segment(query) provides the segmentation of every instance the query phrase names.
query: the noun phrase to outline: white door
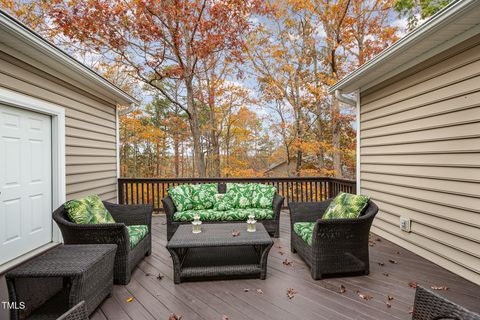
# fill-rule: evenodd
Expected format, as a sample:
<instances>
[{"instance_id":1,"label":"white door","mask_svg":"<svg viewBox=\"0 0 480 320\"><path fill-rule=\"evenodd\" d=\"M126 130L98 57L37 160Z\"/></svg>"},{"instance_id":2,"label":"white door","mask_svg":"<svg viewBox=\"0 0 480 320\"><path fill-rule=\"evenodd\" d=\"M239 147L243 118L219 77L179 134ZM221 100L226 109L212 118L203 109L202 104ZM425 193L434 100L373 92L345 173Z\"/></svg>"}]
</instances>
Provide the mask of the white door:
<instances>
[{"instance_id":1,"label":"white door","mask_svg":"<svg viewBox=\"0 0 480 320\"><path fill-rule=\"evenodd\" d=\"M51 117L46 115L12 107L5 106L0 104L0 265L21 255L52 241L52 168Z\"/></svg>"}]
</instances>

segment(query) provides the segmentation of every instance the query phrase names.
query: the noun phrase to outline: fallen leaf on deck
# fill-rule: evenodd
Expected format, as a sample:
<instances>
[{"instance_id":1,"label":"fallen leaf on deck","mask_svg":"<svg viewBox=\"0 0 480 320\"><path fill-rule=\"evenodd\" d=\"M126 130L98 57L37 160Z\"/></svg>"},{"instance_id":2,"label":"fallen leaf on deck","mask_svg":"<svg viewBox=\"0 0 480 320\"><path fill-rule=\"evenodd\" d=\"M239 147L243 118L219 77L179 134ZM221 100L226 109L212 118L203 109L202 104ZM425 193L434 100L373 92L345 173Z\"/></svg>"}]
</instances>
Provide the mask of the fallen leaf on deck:
<instances>
[{"instance_id":1,"label":"fallen leaf on deck","mask_svg":"<svg viewBox=\"0 0 480 320\"><path fill-rule=\"evenodd\" d=\"M445 291L450 289L449 288L445 286L431 286L431 289L434 290L441 290Z\"/></svg>"},{"instance_id":2,"label":"fallen leaf on deck","mask_svg":"<svg viewBox=\"0 0 480 320\"><path fill-rule=\"evenodd\" d=\"M233 230L232 232L232 236L235 237L239 236L240 235L240 231Z\"/></svg>"},{"instance_id":3,"label":"fallen leaf on deck","mask_svg":"<svg viewBox=\"0 0 480 320\"><path fill-rule=\"evenodd\" d=\"M391 308L391 303L387 301L385 303L387 307L387 308Z\"/></svg>"},{"instance_id":4,"label":"fallen leaf on deck","mask_svg":"<svg viewBox=\"0 0 480 320\"><path fill-rule=\"evenodd\" d=\"M375 244L375 242L373 241L369 241L368 244L369 242L369 246L373 247Z\"/></svg>"},{"instance_id":5,"label":"fallen leaf on deck","mask_svg":"<svg viewBox=\"0 0 480 320\"><path fill-rule=\"evenodd\" d=\"M286 254L282 251L277 252L281 255L282 255Z\"/></svg>"},{"instance_id":6,"label":"fallen leaf on deck","mask_svg":"<svg viewBox=\"0 0 480 320\"><path fill-rule=\"evenodd\" d=\"M163 222L162 220L161 225L166 225L168 223L164 221Z\"/></svg>"},{"instance_id":7,"label":"fallen leaf on deck","mask_svg":"<svg viewBox=\"0 0 480 320\"><path fill-rule=\"evenodd\" d=\"M416 288L417 287L417 283L415 282L409 282L408 284L410 288Z\"/></svg>"},{"instance_id":8,"label":"fallen leaf on deck","mask_svg":"<svg viewBox=\"0 0 480 320\"><path fill-rule=\"evenodd\" d=\"M393 296L388 295L387 298L389 301L393 300L394 299Z\"/></svg>"},{"instance_id":9,"label":"fallen leaf on deck","mask_svg":"<svg viewBox=\"0 0 480 320\"><path fill-rule=\"evenodd\" d=\"M400 251L397 251L396 254L399 255L401 254Z\"/></svg>"},{"instance_id":10,"label":"fallen leaf on deck","mask_svg":"<svg viewBox=\"0 0 480 320\"><path fill-rule=\"evenodd\" d=\"M378 262L379 267L380 266L384 266L386 264L382 262Z\"/></svg>"},{"instance_id":11,"label":"fallen leaf on deck","mask_svg":"<svg viewBox=\"0 0 480 320\"><path fill-rule=\"evenodd\" d=\"M346 287L344 285L340 285L340 290L337 292L341 293L345 293L346 291Z\"/></svg>"},{"instance_id":12,"label":"fallen leaf on deck","mask_svg":"<svg viewBox=\"0 0 480 320\"><path fill-rule=\"evenodd\" d=\"M146 277L153 275L150 273L146 273L145 276L148 276Z\"/></svg>"},{"instance_id":13,"label":"fallen leaf on deck","mask_svg":"<svg viewBox=\"0 0 480 320\"><path fill-rule=\"evenodd\" d=\"M398 264L398 262L396 260L390 259L388 261L393 264Z\"/></svg>"},{"instance_id":14,"label":"fallen leaf on deck","mask_svg":"<svg viewBox=\"0 0 480 320\"><path fill-rule=\"evenodd\" d=\"M159 280L162 280L164 276L162 273L159 273L156 278Z\"/></svg>"},{"instance_id":15,"label":"fallen leaf on deck","mask_svg":"<svg viewBox=\"0 0 480 320\"><path fill-rule=\"evenodd\" d=\"M283 265L287 266L291 266L293 263L293 262L287 259L286 258L283 262Z\"/></svg>"},{"instance_id":16,"label":"fallen leaf on deck","mask_svg":"<svg viewBox=\"0 0 480 320\"><path fill-rule=\"evenodd\" d=\"M223 315L222 318L222 320L229 320L229 317L225 315Z\"/></svg>"},{"instance_id":17,"label":"fallen leaf on deck","mask_svg":"<svg viewBox=\"0 0 480 320\"><path fill-rule=\"evenodd\" d=\"M171 313L168 319L169 320L181 320L182 318L182 316L178 316L176 315L177 314Z\"/></svg>"},{"instance_id":18,"label":"fallen leaf on deck","mask_svg":"<svg viewBox=\"0 0 480 320\"><path fill-rule=\"evenodd\" d=\"M279 249L281 249L283 247L279 245L274 246Z\"/></svg>"},{"instance_id":19,"label":"fallen leaf on deck","mask_svg":"<svg viewBox=\"0 0 480 320\"><path fill-rule=\"evenodd\" d=\"M297 292L294 288L287 288L287 297L290 299L292 299Z\"/></svg>"},{"instance_id":20,"label":"fallen leaf on deck","mask_svg":"<svg viewBox=\"0 0 480 320\"><path fill-rule=\"evenodd\" d=\"M381 273L385 276L388 277L389 275L389 273Z\"/></svg>"},{"instance_id":21,"label":"fallen leaf on deck","mask_svg":"<svg viewBox=\"0 0 480 320\"><path fill-rule=\"evenodd\" d=\"M376 238L375 241L380 242L381 242L381 238Z\"/></svg>"},{"instance_id":22,"label":"fallen leaf on deck","mask_svg":"<svg viewBox=\"0 0 480 320\"><path fill-rule=\"evenodd\" d=\"M133 301L135 299L132 297L128 297L130 298L127 298L126 302L128 303Z\"/></svg>"},{"instance_id":23,"label":"fallen leaf on deck","mask_svg":"<svg viewBox=\"0 0 480 320\"><path fill-rule=\"evenodd\" d=\"M250 289L246 288L244 288L244 292L249 292Z\"/></svg>"},{"instance_id":24,"label":"fallen leaf on deck","mask_svg":"<svg viewBox=\"0 0 480 320\"><path fill-rule=\"evenodd\" d=\"M367 294L363 294L357 291L358 296L363 299L366 300L371 300L373 297Z\"/></svg>"},{"instance_id":25,"label":"fallen leaf on deck","mask_svg":"<svg viewBox=\"0 0 480 320\"><path fill-rule=\"evenodd\" d=\"M259 294L263 294L263 290L261 289L256 289L256 293Z\"/></svg>"}]
</instances>

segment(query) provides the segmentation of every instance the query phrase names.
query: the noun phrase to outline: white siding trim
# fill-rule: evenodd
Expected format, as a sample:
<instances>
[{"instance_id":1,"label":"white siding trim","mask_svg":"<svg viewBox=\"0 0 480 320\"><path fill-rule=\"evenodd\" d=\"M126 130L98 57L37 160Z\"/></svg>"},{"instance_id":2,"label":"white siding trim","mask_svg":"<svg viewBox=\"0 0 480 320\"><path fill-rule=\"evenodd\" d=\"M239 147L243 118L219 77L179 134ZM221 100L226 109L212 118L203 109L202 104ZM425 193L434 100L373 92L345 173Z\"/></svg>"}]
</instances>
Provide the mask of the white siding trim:
<instances>
[{"instance_id":1,"label":"white siding trim","mask_svg":"<svg viewBox=\"0 0 480 320\"><path fill-rule=\"evenodd\" d=\"M116 112L116 168L117 186L116 195L117 203L119 203L118 190L118 178L120 178L120 113L117 105L115 110Z\"/></svg>"},{"instance_id":2,"label":"white siding trim","mask_svg":"<svg viewBox=\"0 0 480 320\"><path fill-rule=\"evenodd\" d=\"M361 129L360 131L361 118L360 120L361 114L360 110L361 106L361 100L360 90L356 90L356 124L357 128L356 137L356 194L360 194L361 192L361 182L360 178L361 168L360 170L361 162L360 148L361 136Z\"/></svg>"},{"instance_id":3,"label":"white siding trim","mask_svg":"<svg viewBox=\"0 0 480 320\"><path fill-rule=\"evenodd\" d=\"M66 179L65 156L65 112L64 108L52 103L4 88L0 88L0 102L6 105L20 108L52 116L52 208L55 209L64 203L66 198ZM52 242L61 242L61 235L57 226L52 222L53 226Z\"/></svg>"}]
</instances>

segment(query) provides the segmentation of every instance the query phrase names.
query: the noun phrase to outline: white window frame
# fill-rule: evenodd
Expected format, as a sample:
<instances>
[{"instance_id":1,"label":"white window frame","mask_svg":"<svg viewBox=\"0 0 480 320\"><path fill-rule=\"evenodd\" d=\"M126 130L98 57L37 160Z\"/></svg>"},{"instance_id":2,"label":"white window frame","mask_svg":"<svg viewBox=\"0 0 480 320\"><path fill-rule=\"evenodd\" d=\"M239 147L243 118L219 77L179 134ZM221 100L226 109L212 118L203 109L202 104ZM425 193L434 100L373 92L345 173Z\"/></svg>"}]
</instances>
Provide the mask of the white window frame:
<instances>
[{"instance_id":1,"label":"white window frame","mask_svg":"<svg viewBox=\"0 0 480 320\"><path fill-rule=\"evenodd\" d=\"M65 109L59 105L21 93L6 88L0 87L0 104L23 109L51 116L52 134L52 193L52 209L54 210L64 203L66 199L66 178L65 155ZM32 253L28 253L20 256L8 262L0 267L0 269L4 269L8 266L9 268L19 263L23 262L26 258L44 251L61 242L61 234L59 228L54 224L52 218L52 241L48 244L35 249Z\"/></svg>"}]
</instances>

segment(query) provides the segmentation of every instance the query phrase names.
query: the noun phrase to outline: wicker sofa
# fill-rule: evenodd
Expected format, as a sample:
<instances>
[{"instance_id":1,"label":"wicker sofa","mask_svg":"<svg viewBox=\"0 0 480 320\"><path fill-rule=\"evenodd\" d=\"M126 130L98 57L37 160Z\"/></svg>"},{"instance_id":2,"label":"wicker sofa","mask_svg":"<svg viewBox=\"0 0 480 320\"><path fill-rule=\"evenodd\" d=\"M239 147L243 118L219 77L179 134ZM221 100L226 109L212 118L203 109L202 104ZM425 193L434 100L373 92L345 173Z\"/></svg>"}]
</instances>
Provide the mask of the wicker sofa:
<instances>
[{"instance_id":1,"label":"wicker sofa","mask_svg":"<svg viewBox=\"0 0 480 320\"><path fill-rule=\"evenodd\" d=\"M258 222L262 223L269 234L277 239L279 236L279 222L281 209L284 201L284 198L277 193L274 196L272 205L273 211L273 219L258 220ZM191 221L175 221L174 216L177 211L177 209L172 198L170 196L166 196L162 201L166 216L167 228L167 240L170 240L173 235L179 226L183 224L189 224ZM227 189L226 184L220 183L218 186L218 193L222 194L226 193ZM228 220L230 221L202 221L205 223L231 223L236 221Z\"/></svg>"},{"instance_id":2,"label":"wicker sofa","mask_svg":"<svg viewBox=\"0 0 480 320\"><path fill-rule=\"evenodd\" d=\"M457 304L450 301L436 293L417 285L415 296L415 298L412 316L412 320L425 320L448 319L475 320L480 320L480 315L470 311Z\"/></svg>"},{"instance_id":3,"label":"wicker sofa","mask_svg":"<svg viewBox=\"0 0 480 320\"><path fill-rule=\"evenodd\" d=\"M291 218L291 251L300 255L311 269L311 275L313 279L317 280L329 275L334 275L343 274L348 275L369 274L369 250L368 241L370 228L374 218L378 211L378 207L370 199L366 207L358 218L350 219L321 219L332 199L321 202L297 202L289 203L290 214ZM298 234L294 232L294 224L298 222L316 222L313 231L311 245L304 241Z\"/></svg>"},{"instance_id":4,"label":"wicker sofa","mask_svg":"<svg viewBox=\"0 0 480 320\"><path fill-rule=\"evenodd\" d=\"M76 224L71 221L63 205L53 212L53 218L60 228L62 235L65 244L117 244L117 249L114 266L114 282L118 284L128 284L130 280L132 270L144 257L151 255L151 222L153 209L153 205L120 205L104 202L103 203L114 219L116 223L98 224ZM148 225L148 232L144 238L132 249L129 244L129 238L126 226L132 225Z\"/></svg>"}]
</instances>

